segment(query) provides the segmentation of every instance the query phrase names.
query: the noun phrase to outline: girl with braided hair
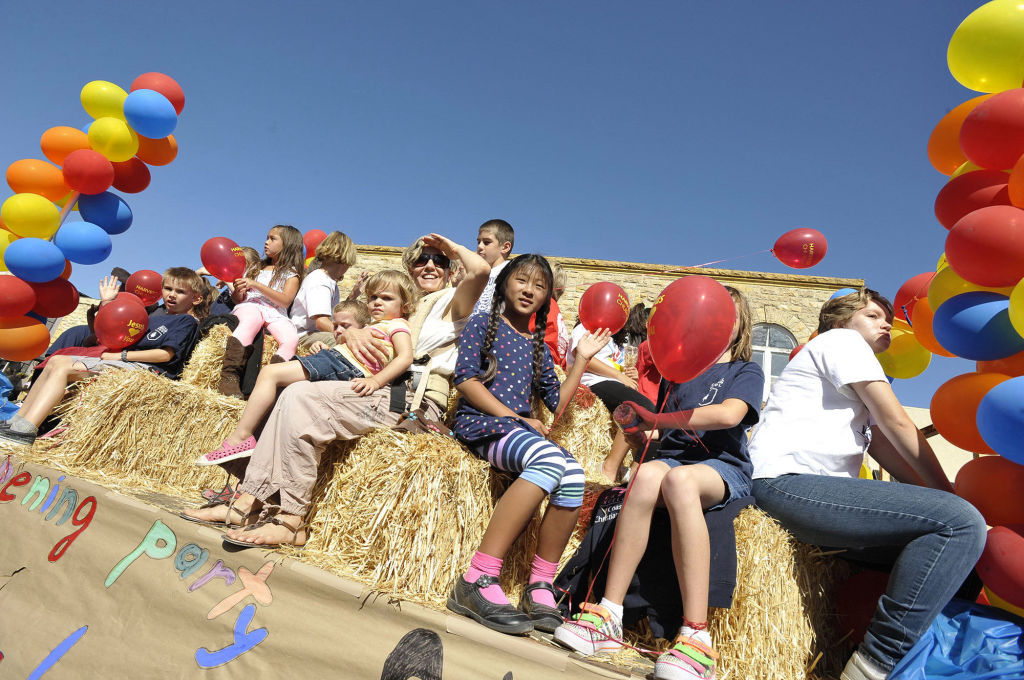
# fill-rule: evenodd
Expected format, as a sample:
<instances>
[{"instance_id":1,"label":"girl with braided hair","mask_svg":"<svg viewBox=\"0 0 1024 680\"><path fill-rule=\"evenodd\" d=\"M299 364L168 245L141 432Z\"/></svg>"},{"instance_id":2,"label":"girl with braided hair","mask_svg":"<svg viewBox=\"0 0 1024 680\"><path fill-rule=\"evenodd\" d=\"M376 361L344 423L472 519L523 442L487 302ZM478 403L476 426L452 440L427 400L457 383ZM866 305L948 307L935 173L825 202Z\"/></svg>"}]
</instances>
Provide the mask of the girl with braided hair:
<instances>
[{"instance_id":1,"label":"girl with braided hair","mask_svg":"<svg viewBox=\"0 0 1024 680\"><path fill-rule=\"evenodd\" d=\"M462 399L456 415L454 433L477 455L498 469L519 475L497 503L487 530L466 574L458 578L447 603L448 608L501 632L521 635L535 628L550 632L562 622L551 585L559 560L577 520L583 496L584 476L581 466L569 453L545 438L549 430L531 415L531 402L538 399L557 414L573 396L589 360L607 343L611 335L605 328L585 337L576 345L576 360L564 383L559 383L549 351L544 341L545 325L539 323L534 333L529 331L531 317L546 318L552 289L552 271L546 259L539 255L520 255L504 268L496 280L490 312L472 316L459 338L459 353L454 380ZM547 494L551 497L541 525L530 577L518 608L512 606L498 583L503 559Z\"/></svg>"}]
</instances>

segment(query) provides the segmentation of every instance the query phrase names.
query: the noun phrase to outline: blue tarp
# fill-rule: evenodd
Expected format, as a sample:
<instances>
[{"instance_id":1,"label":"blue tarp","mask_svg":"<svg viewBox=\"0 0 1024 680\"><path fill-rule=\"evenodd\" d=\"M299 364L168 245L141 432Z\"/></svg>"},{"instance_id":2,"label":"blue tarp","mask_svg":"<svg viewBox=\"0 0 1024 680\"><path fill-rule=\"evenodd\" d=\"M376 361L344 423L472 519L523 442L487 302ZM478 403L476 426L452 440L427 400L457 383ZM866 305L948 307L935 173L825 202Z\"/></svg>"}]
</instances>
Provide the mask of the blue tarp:
<instances>
[{"instance_id":1,"label":"blue tarp","mask_svg":"<svg viewBox=\"0 0 1024 680\"><path fill-rule=\"evenodd\" d=\"M967 602L953 600L942 612L927 632L893 670L889 680L1007 680L1024 678L1024 621L1003 610Z\"/></svg>"}]
</instances>

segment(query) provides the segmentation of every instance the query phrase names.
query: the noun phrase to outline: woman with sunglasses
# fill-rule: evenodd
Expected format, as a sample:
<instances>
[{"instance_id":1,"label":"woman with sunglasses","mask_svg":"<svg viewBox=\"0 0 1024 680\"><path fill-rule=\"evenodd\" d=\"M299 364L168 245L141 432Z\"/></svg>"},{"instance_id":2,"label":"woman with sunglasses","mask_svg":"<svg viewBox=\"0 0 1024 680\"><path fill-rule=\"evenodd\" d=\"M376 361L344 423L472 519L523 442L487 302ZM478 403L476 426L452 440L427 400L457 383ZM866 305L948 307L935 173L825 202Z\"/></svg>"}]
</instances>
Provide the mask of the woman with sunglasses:
<instances>
[{"instance_id":1,"label":"woman with sunglasses","mask_svg":"<svg viewBox=\"0 0 1024 680\"><path fill-rule=\"evenodd\" d=\"M331 441L354 439L375 428L394 426L413 401L414 391L409 389L399 409L392 409L392 391L400 388L387 385L366 396L358 395L348 382L298 382L286 388L279 397L248 460L223 465L243 480L238 489L244 493L230 505L224 501L184 512L186 519L231 527L228 537L235 542L271 547L284 544L301 545L308 539L304 525L289 521L291 516L304 518L308 512L321 453ZM457 339L488 280L490 268L480 255L438 234L428 234L405 249L401 262L423 295L410 322L419 380L413 381L422 397L421 407L426 418L442 420L450 392L449 380L457 357ZM366 329L346 329L346 343L360 360L381 360L383 344ZM467 274L456 288L449 287L452 261L461 261ZM282 519L260 510L270 503L279 506Z\"/></svg>"}]
</instances>

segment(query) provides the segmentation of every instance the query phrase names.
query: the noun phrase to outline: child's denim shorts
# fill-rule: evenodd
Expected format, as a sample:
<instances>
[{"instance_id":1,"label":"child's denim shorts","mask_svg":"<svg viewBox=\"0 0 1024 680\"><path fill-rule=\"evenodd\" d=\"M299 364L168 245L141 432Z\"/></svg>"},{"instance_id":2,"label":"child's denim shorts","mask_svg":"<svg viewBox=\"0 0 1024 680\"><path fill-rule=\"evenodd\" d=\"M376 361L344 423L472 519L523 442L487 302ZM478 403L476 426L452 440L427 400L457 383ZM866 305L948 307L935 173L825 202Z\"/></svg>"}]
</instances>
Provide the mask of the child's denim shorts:
<instances>
[{"instance_id":1,"label":"child's denim shorts","mask_svg":"<svg viewBox=\"0 0 1024 680\"><path fill-rule=\"evenodd\" d=\"M727 493L722 502L708 509L717 509L734 500L751 495L752 480L734 466L715 458L699 461L699 463L713 468L721 477L727 487ZM693 463L669 457L656 459L672 468Z\"/></svg>"},{"instance_id":2,"label":"child's denim shorts","mask_svg":"<svg viewBox=\"0 0 1024 680\"><path fill-rule=\"evenodd\" d=\"M314 354L303 357L296 357L308 373L310 382L325 381L346 381L366 377L363 371L356 367L337 351L330 349L324 349Z\"/></svg>"}]
</instances>

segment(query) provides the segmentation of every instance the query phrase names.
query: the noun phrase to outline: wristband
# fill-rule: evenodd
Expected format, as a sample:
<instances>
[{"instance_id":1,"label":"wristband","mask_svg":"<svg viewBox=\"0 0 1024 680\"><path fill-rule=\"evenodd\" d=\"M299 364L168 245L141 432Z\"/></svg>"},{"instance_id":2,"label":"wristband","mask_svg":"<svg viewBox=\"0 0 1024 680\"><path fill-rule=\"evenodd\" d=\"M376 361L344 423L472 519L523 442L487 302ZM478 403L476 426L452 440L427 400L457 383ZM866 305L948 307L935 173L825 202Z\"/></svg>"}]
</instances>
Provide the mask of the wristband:
<instances>
[{"instance_id":1,"label":"wristband","mask_svg":"<svg viewBox=\"0 0 1024 680\"><path fill-rule=\"evenodd\" d=\"M126 362L128 361L127 356L127 349L122 349L121 354L121 361Z\"/></svg>"}]
</instances>

